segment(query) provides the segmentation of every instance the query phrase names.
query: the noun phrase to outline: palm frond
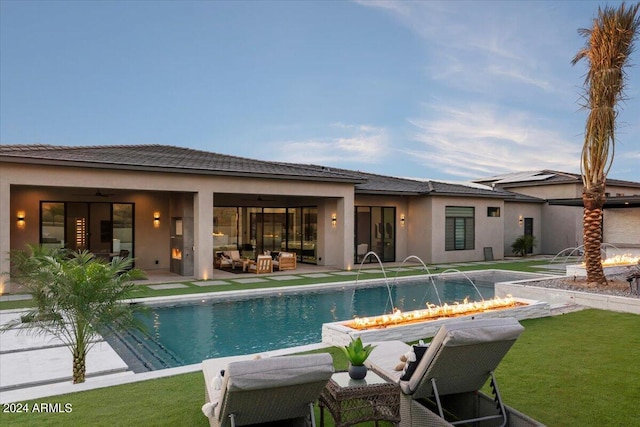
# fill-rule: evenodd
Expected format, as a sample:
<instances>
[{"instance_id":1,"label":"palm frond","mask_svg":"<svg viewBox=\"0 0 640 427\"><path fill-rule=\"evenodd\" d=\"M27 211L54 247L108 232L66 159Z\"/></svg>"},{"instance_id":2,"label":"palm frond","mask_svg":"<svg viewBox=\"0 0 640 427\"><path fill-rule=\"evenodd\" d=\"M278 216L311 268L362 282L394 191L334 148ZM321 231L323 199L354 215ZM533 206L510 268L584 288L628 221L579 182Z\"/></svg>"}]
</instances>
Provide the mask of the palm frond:
<instances>
[{"instance_id":1,"label":"palm frond","mask_svg":"<svg viewBox=\"0 0 640 427\"><path fill-rule=\"evenodd\" d=\"M599 8L591 28L578 30L579 34L587 39L585 46L576 55L572 61L573 66L582 60L588 61L588 69L584 83L584 106L589 112L585 128L585 138L581 158L581 171L586 192L604 187L607 175L612 165L615 152L615 138L616 120L618 113L616 107L625 97L624 92L626 77L626 72L640 26L639 3L629 7L623 2L618 9L611 7Z\"/></svg>"}]
</instances>

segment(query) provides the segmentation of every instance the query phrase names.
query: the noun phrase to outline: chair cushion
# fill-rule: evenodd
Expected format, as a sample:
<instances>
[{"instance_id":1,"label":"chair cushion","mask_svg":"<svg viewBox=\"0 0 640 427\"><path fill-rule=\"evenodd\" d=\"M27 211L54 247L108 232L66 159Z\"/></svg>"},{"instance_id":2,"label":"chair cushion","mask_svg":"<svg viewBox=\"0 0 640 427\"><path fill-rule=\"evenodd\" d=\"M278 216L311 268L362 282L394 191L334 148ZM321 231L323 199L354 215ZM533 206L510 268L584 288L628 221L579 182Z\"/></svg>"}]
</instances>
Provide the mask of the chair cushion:
<instances>
[{"instance_id":1,"label":"chair cushion","mask_svg":"<svg viewBox=\"0 0 640 427\"><path fill-rule=\"evenodd\" d=\"M494 341L514 340L518 338L524 329L515 318L489 318L453 323L443 326L444 331L443 345L448 347L468 345Z\"/></svg>"},{"instance_id":2,"label":"chair cushion","mask_svg":"<svg viewBox=\"0 0 640 427\"><path fill-rule=\"evenodd\" d=\"M238 390L253 390L294 385L329 379L334 371L332 357L327 353L299 356L288 356L233 362L228 365L225 373L228 383L227 387L229 391Z\"/></svg>"},{"instance_id":3,"label":"chair cushion","mask_svg":"<svg viewBox=\"0 0 640 427\"><path fill-rule=\"evenodd\" d=\"M385 341L381 342L372 343L375 347L370 355L365 362L365 365L389 381L398 384L402 375L402 371L395 370L401 355L409 351L412 347L401 341Z\"/></svg>"}]
</instances>

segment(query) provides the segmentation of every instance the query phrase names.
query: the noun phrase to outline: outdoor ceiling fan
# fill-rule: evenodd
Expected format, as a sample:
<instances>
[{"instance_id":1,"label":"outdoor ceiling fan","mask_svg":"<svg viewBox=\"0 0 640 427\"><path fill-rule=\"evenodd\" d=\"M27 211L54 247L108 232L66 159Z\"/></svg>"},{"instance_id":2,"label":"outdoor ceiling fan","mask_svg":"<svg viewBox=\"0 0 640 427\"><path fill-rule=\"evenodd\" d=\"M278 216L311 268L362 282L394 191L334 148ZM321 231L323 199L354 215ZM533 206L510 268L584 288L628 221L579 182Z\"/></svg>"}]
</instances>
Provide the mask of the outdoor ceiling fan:
<instances>
[{"instance_id":1,"label":"outdoor ceiling fan","mask_svg":"<svg viewBox=\"0 0 640 427\"><path fill-rule=\"evenodd\" d=\"M104 193L99 189L94 193L89 195L99 197L110 197L114 195L113 193ZM90 196L87 194L73 194L76 196Z\"/></svg>"},{"instance_id":2,"label":"outdoor ceiling fan","mask_svg":"<svg viewBox=\"0 0 640 427\"><path fill-rule=\"evenodd\" d=\"M260 195L256 196L258 197L243 198L243 200L252 201L256 201L260 202L267 201L275 201L278 199L266 198L265 198Z\"/></svg>"}]
</instances>

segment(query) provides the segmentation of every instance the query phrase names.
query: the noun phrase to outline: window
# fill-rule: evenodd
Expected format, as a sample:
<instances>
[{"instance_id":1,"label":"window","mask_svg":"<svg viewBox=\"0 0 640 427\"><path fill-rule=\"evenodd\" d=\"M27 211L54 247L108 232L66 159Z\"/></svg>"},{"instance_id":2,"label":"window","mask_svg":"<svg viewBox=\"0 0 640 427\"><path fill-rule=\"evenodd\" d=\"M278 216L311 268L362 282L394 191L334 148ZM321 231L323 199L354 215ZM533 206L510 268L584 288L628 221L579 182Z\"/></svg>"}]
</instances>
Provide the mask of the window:
<instances>
[{"instance_id":1,"label":"window","mask_svg":"<svg viewBox=\"0 0 640 427\"><path fill-rule=\"evenodd\" d=\"M500 217L500 207L487 207L487 216L490 217Z\"/></svg>"},{"instance_id":2,"label":"window","mask_svg":"<svg viewBox=\"0 0 640 427\"><path fill-rule=\"evenodd\" d=\"M41 202L40 207L40 242L43 247L52 248L61 248L65 246L65 204L62 202Z\"/></svg>"},{"instance_id":3,"label":"window","mask_svg":"<svg viewBox=\"0 0 640 427\"><path fill-rule=\"evenodd\" d=\"M238 249L238 209L235 207L214 207L213 214L213 242L214 250L218 250L222 251L227 250L233 250Z\"/></svg>"},{"instance_id":4,"label":"window","mask_svg":"<svg viewBox=\"0 0 640 427\"><path fill-rule=\"evenodd\" d=\"M475 233L475 207L455 207L447 206L445 209L445 251L458 250L470 250L474 249Z\"/></svg>"}]
</instances>

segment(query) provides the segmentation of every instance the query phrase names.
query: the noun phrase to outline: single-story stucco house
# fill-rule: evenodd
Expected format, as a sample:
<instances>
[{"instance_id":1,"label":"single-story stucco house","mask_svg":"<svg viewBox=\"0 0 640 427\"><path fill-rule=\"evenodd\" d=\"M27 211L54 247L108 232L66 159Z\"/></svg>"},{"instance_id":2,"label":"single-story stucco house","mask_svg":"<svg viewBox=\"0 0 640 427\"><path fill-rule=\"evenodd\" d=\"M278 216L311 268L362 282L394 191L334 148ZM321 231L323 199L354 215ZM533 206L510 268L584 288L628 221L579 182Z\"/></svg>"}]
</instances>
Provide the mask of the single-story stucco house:
<instances>
[{"instance_id":1,"label":"single-story stucco house","mask_svg":"<svg viewBox=\"0 0 640 427\"><path fill-rule=\"evenodd\" d=\"M539 241L534 253L551 253L581 243L580 176L549 171L522 175L491 177L467 185L430 180L420 181L314 165L264 161L165 145L62 146L39 145L1 145L0 158L0 271L9 272L8 251L34 244L65 247L76 250L87 249L102 257L126 251L143 270L166 270L200 279L213 278L215 251L237 249L248 257L264 251L294 252L299 262L350 269L372 250L384 262L400 261L413 254L427 263L445 263L483 260L489 252L495 260L511 254L510 246L516 237L529 232ZM605 237L632 247L640 242L640 183L609 180L611 193L605 215Z\"/></svg>"}]
</instances>

